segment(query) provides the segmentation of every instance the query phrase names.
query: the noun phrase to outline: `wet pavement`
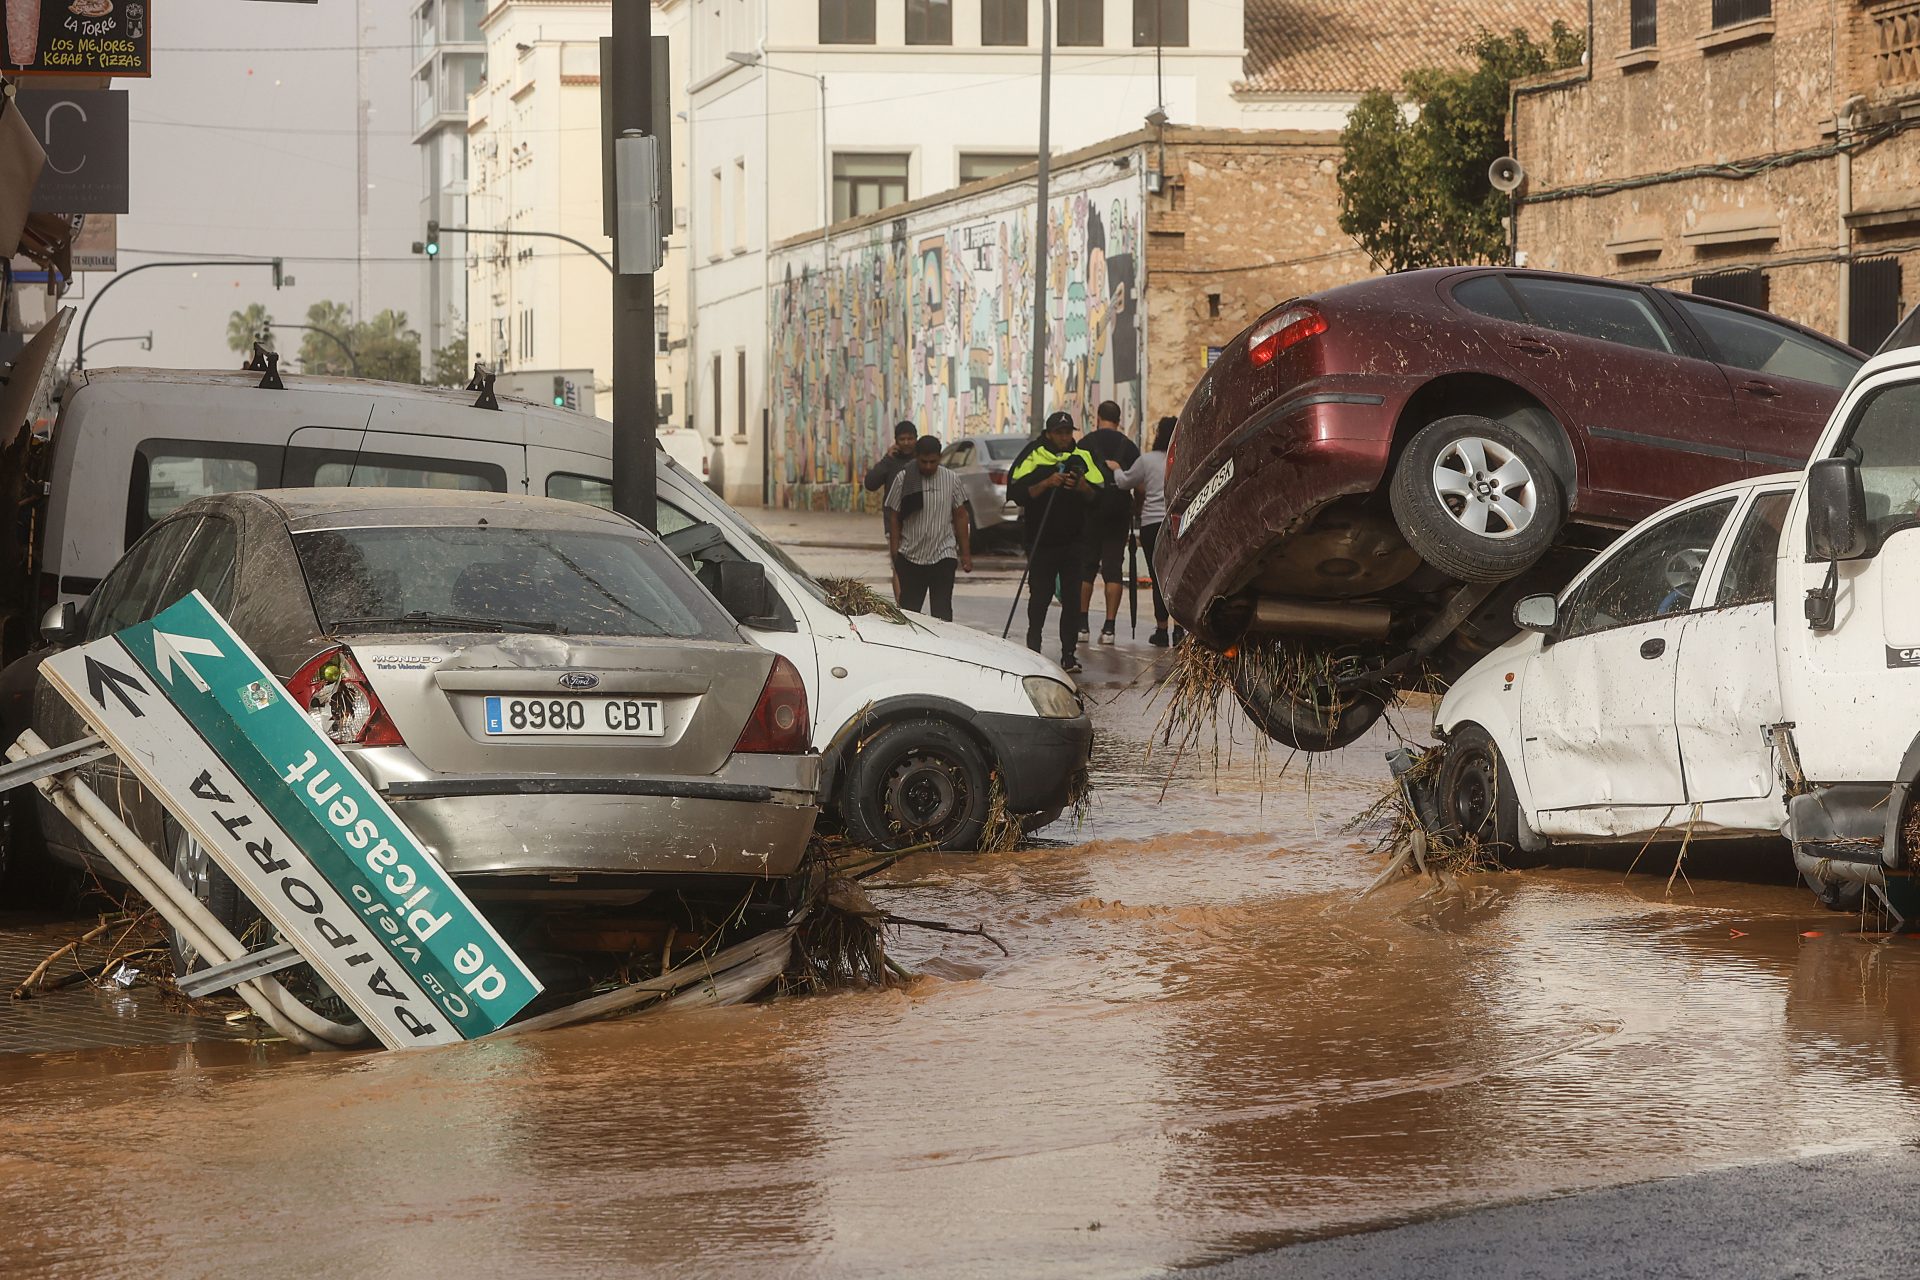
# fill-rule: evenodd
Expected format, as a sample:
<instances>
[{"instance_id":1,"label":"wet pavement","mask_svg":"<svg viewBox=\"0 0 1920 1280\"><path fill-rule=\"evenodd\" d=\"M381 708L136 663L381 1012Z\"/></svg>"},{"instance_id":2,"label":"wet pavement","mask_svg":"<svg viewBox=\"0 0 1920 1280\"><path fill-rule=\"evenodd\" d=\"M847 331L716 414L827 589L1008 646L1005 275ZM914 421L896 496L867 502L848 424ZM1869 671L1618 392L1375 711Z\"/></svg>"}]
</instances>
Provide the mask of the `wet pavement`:
<instances>
[{"instance_id":1,"label":"wet pavement","mask_svg":"<svg viewBox=\"0 0 1920 1280\"><path fill-rule=\"evenodd\" d=\"M872 882L873 897L901 915L983 925L1011 954L978 939L902 932L892 954L921 975L905 990L851 991L414 1053L308 1058L277 1048L210 1042L0 1055L0 1269L91 1274L283 1272L551 1273L1132 1275L1238 1257L1291 1242L1549 1195L1816 1156L1881 1161L1920 1132L1920 941L1861 935L1856 917L1824 914L1763 848L1695 862L1667 894L1672 851L1652 851L1636 876L1600 866L1397 883L1361 900L1385 861L1342 822L1381 794L1389 727L1306 770L1248 749L1146 758L1158 711L1143 641L1090 651L1085 683L1098 725L1094 805L1084 828L1050 827L1046 846L998 856L916 856ZM1012 575L963 586L962 620L1003 615ZM872 573L872 558L830 550L856 572Z\"/></svg>"}]
</instances>

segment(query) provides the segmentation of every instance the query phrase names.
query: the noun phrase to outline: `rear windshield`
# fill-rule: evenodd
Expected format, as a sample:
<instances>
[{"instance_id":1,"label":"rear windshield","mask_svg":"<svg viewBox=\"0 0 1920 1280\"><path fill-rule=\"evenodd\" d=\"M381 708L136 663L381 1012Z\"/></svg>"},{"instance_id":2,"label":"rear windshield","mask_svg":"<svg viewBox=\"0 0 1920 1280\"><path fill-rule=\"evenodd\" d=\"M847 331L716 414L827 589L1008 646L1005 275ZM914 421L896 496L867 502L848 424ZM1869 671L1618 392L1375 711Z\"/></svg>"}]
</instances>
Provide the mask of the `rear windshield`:
<instances>
[{"instance_id":1,"label":"rear windshield","mask_svg":"<svg viewBox=\"0 0 1920 1280\"><path fill-rule=\"evenodd\" d=\"M375 630L547 632L572 635L664 637L738 640L738 629L673 556L655 544L619 534L566 530L442 526L438 527L379 527L316 531L294 535L314 610L325 631Z\"/></svg>"},{"instance_id":2,"label":"rear windshield","mask_svg":"<svg viewBox=\"0 0 1920 1280\"><path fill-rule=\"evenodd\" d=\"M986 442L988 454L993 460L1008 461L1014 459L1029 441L1023 437L1012 439L991 439Z\"/></svg>"}]
</instances>

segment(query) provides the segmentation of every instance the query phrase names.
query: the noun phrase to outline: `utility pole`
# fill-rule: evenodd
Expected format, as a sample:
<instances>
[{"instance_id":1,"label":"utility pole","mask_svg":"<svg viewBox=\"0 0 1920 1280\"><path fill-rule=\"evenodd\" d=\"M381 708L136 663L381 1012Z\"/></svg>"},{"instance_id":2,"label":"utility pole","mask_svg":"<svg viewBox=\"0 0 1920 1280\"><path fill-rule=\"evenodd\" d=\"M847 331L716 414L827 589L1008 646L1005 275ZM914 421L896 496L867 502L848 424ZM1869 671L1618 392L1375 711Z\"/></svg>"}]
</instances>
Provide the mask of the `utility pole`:
<instances>
[{"instance_id":1,"label":"utility pole","mask_svg":"<svg viewBox=\"0 0 1920 1280\"><path fill-rule=\"evenodd\" d=\"M650 232L638 232L626 225L615 226L615 261L620 265L613 277L612 368L615 399L612 440L613 509L652 530L657 530L656 453L658 405L655 374L654 285L652 270L635 271L629 263L641 255L657 258L660 230L657 221ZM621 174L621 138L652 134L652 0L614 0L612 11L611 66L603 68L603 83L610 95L610 122L614 143L602 152L614 159L603 174L603 182L624 199L620 178L636 179L638 174ZM621 245L621 234L652 234L653 245Z\"/></svg>"},{"instance_id":2,"label":"utility pole","mask_svg":"<svg viewBox=\"0 0 1920 1280\"><path fill-rule=\"evenodd\" d=\"M1050 79L1053 35L1052 0L1040 0L1042 23L1042 53L1037 166L1037 196L1033 263L1035 274L1030 401L1031 432L1037 438L1042 433L1046 416L1045 389L1047 335L1048 219L1050 152Z\"/></svg>"}]
</instances>

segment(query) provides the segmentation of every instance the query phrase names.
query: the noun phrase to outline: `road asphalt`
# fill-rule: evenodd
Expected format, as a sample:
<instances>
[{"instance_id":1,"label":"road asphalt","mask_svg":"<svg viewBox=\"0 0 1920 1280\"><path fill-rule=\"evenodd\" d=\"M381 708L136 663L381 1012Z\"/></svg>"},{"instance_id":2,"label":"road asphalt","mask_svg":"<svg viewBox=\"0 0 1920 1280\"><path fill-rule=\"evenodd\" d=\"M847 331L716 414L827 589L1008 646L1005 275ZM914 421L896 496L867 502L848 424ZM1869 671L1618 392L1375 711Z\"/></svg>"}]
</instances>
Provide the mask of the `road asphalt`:
<instances>
[{"instance_id":1,"label":"road asphalt","mask_svg":"<svg viewBox=\"0 0 1920 1280\"><path fill-rule=\"evenodd\" d=\"M1433 1280L1437 1277L1472 1277L1476 1280L1608 1280L1659 1276L1663 1280L1755 1280L1778 1277L1910 1278L1920 1274L1920 1145L1908 1145L1736 1168L1510 1205L1376 1231L1312 1241L1179 1273L1195 1280L1310 1279L1365 1276L1372 1280Z\"/></svg>"}]
</instances>

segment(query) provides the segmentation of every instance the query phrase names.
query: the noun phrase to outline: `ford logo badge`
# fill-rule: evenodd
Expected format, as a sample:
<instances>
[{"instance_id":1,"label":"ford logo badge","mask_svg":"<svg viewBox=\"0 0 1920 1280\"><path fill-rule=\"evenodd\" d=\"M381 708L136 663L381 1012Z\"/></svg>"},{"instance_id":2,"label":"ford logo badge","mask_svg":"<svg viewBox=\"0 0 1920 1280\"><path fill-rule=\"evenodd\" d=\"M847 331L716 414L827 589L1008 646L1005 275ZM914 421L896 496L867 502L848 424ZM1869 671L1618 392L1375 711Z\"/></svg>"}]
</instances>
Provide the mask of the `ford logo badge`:
<instances>
[{"instance_id":1,"label":"ford logo badge","mask_svg":"<svg viewBox=\"0 0 1920 1280\"><path fill-rule=\"evenodd\" d=\"M589 672L572 671L563 674L559 679L559 683L562 688L577 691L591 690L597 687L600 682L599 676Z\"/></svg>"}]
</instances>

